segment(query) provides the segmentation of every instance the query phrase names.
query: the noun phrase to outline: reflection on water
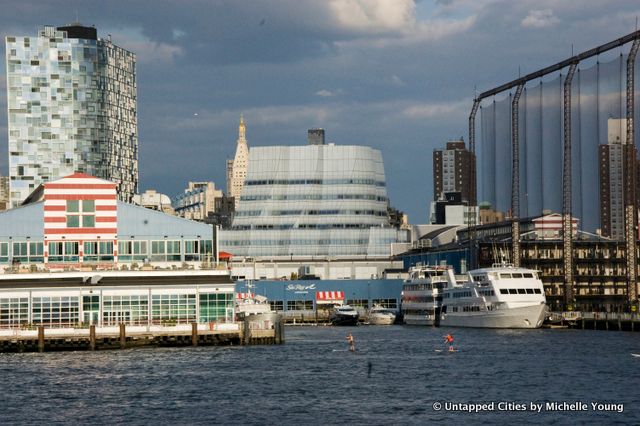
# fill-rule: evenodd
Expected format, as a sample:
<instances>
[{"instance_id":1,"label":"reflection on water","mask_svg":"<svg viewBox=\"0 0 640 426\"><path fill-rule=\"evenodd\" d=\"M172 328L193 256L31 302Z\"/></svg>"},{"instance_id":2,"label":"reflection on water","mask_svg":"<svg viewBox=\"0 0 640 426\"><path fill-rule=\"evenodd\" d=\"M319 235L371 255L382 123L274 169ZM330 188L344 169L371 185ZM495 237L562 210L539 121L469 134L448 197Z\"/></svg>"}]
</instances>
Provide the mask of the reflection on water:
<instances>
[{"instance_id":1,"label":"reflection on water","mask_svg":"<svg viewBox=\"0 0 640 426\"><path fill-rule=\"evenodd\" d=\"M629 390L640 380L640 359L629 354L640 352L640 341L635 333L558 330L485 330L390 326L353 327L290 327L286 329L286 345L274 346L137 349L118 351L0 355L1 378L0 423L40 424L53 422L107 424L121 423L136 424L310 424L333 423L366 424L424 424L431 421L457 420L499 424L523 421L536 423L590 421L601 423L640 424L637 392ZM433 402L486 403L502 401L522 403L539 402L603 402L624 403L624 412L594 412L544 411L540 413L500 411L477 414L433 410ZM448 333L454 334L454 345L459 351L451 354L444 351L443 336ZM354 335L357 351L350 354L345 337L349 331Z\"/></svg>"}]
</instances>

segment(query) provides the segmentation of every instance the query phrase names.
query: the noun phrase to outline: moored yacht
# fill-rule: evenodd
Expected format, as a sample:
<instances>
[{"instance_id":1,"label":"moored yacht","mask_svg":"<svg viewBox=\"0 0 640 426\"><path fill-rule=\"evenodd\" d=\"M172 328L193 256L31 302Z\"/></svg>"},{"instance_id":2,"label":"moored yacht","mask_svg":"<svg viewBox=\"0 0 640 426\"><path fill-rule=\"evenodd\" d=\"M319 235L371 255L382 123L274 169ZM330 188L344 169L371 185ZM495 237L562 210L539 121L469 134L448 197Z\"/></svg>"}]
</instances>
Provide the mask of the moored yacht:
<instances>
[{"instance_id":1,"label":"moored yacht","mask_svg":"<svg viewBox=\"0 0 640 426\"><path fill-rule=\"evenodd\" d=\"M339 305L335 306L331 314L330 319L332 325L341 326L353 326L357 325L359 317L359 313L352 307L348 305Z\"/></svg>"},{"instance_id":2,"label":"moored yacht","mask_svg":"<svg viewBox=\"0 0 640 426\"><path fill-rule=\"evenodd\" d=\"M374 305L368 312L368 323L372 325L390 325L394 323L396 319L396 313L392 310L378 305Z\"/></svg>"},{"instance_id":3,"label":"moored yacht","mask_svg":"<svg viewBox=\"0 0 640 426\"><path fill-rule=\"evenodd\" d=\"M431 273L434 267L417 266L403 289L403 311L410 316L411 301L422 303L424 319L422 323L426 325L487 328L537 328L541 326L547 311L543 285L535 271L524 268L517 268L510 265L500 264L492 267L473 270L464 276L456 277L452 269L447 268L443 275L447 278L445 284L439 279L434 282L433 278L427 280L423 277ZM405 289L407 287L409 308L405 308ZM420 286L413 289L412 285Z\"/></svg>"},{"instance_id":4,"label":"moored yacht","mask_svg":"<svg viewBox=\"0 0 640 426\"><path fill-rule=\"evenodd\" d=\"M441 306L443 289L445 289L449 280L448 275L450 270L449 267L424 265L420 263L413 267L409 271L409 277L403 284L401 298L401 313L405 324L412 325L439 325L440 312Z\"/></svg>"}]
</instances>

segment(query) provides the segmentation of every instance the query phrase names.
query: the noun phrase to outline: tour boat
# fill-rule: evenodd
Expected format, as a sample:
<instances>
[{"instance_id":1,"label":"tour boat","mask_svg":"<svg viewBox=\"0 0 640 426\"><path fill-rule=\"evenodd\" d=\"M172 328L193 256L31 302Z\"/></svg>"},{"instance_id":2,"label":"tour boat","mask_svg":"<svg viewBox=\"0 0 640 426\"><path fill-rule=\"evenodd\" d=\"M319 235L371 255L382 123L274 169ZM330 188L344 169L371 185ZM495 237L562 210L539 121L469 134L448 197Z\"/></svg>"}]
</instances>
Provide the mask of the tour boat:
<instances>
[{"instance_id":1,"label":"tour boat","mask_svg":"<svg viewBox=\"0 0 640 426\"><path fill-rule=\"evenodd\" d=\"M498 264L491 267L469 271L465 276L456 277L450 267L416 265L410 272L409 279L403 284L402 303L402 310L407 324L416 324L442 326L488 328L540 328L547 313L547 308L543 285L536 271L505 264Z\"/></svg>"}]
</instances>

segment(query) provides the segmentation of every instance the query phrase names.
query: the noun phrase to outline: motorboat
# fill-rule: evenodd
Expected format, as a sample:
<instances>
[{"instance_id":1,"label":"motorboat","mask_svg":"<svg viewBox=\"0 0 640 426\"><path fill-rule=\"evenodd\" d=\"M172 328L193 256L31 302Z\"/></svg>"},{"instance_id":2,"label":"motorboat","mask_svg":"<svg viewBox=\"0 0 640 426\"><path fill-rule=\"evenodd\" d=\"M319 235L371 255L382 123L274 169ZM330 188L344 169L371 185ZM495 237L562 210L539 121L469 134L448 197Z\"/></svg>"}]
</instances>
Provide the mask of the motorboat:
<instances>
[{"instance_id":1,"label":"motorboat","mask_svg":"<svg viewBox=\"0 0 640 426\"><path fill-rule=\"evenodd\" d=\"M393 310L378 305L374 305L368 312L368 323L372 325L390 325L394 323L396 319L396 314Z\"/></svg>"},{"instance_id":2,"label":"motorboat","mask_svg":"<svg viewBox=\"0 0 640 426\"><path fill-rule=\"evenodd\" d=\"M341 326L353 326L357 325L359 317L359 313L355 309L349 305L339 305L335 306L331 313L330 317L330 321L332 325Z\"/></svg>"}]
</instances>

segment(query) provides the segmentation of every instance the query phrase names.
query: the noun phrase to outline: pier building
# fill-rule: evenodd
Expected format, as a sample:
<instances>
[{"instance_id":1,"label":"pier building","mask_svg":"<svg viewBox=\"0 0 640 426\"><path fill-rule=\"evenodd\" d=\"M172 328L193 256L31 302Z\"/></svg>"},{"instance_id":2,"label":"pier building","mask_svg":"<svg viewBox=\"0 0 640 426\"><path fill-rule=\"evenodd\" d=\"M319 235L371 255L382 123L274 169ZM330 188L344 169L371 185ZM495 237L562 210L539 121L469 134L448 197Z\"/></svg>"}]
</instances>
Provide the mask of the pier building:
<instances>
[{"instance_id":1,"label":"pier building","mask_svg":"<svg viewBox=\"0 0 640 426\"><path fill-rule=\"evenodd\" d=\"M130 326L170 325L195 323L234 322L234 284L225 270L129 271L70 272L15 274L0 274L0 328L14 328L28 325L52 328L70 328L82 325L95 325L99 327L117 326L123 324Z\"/></svg>"},{"instance_id":2,"label":"pier building","mask_svg":"<svg viewBox=\"0 0 640 426\"><path fill-rule=\"evenodd\" d=\"M137 85L135 54L112 43L110 35L107 39L98 38L96 28L74 24L61 27L46 26L35 36L6 36L6 46L9 165L11 207L18 207L27 196L41 184L79 171L114 182L119 199L129 202L138 189Z\"/></svg>"},{"instance_id":3,"label":"pier building","mask_svg":"<svg viewBox=\"0 0 640 426\"><path fill-rule=\"evenodd\" d=\"M117 184L81 173L77 173L58 180L42 184L30 195L22 206L0 213L0 268L16 271L87 269L102 269L173 268L180 267L197 268L215 263L213 228L209 225L184 219L117 200Z\"/></svg>"}]
</instances>

